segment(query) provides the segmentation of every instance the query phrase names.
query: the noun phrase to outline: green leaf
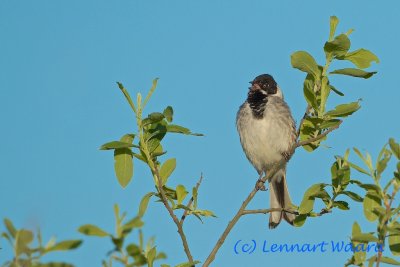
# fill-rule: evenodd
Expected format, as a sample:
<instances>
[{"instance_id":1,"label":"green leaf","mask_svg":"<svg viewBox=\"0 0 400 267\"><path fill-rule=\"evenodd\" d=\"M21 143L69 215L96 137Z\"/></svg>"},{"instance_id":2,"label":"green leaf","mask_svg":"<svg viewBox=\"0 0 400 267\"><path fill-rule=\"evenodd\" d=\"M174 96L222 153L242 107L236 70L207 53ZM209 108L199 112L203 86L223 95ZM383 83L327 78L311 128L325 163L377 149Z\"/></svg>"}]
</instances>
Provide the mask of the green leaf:
<instances>
[{"instance_id":1,"label":"green leaf","mask_svg":"<svg viewBox=\"0 0 400 267\"><path fill-rule=\"evenodd\" d=\"M150 88L149 92L146 97L143 104L143 108L145 107L155 90L157 85L158 79L160 78L155 78L152 83L152 87ZM138 102L140 102L139 99Z\"/></svg>"},{"instance_id":2,"label":"green leaf","mask_svg":"<svg viewBox=\"0 0 400 267\"><path fill-rule=\"evenodd\" d=\"M350 102L352 103L344 104L343 104L336 106L334 110L329 111L325 113L325 116L334 117L346 117L357 111L360 107L359 102Z\"/></svg>"},{"instance_id":3,"label":"green leaf","mask_svg":"<svg viewBox=\"0 0 400 267\"><path fill-rule=\"evenodd\" d=\"M354 222L352 228L352 236L354 236L360 234L361 234L361 229L358 223L356 222Z\"/></svg>"},{"instance_id":4,"label":"green leaf","mask_svg":"<svg viewBox=\"0 0 400 267\"><path fill-rule=\"evenodd\" d=\"M147 253L147 259L148 267L153 267L154 262L156 255L157 251L156 253L156 247L154 247L150 249Z\"/></svg>"},{"instance_id":5,"label":"green leaf","mask_svg":"<svg viewBox=\"0 0 400 267\"><path fill-rule=\"evenodd\" d=\"M396 142L393 138L390 138L389 141L389 145L393 153L396 157L398 159L400 159L400 144Z\"/></svg>"},{"instance_id":6,"label":"green leaf","mask_svg":"<svg viewBox=\"0 0 400 267\"><path fill-rule=\"evenodd\" d=\"M74 265L63 262L48 262L46 263L39 263L34 265L34 267L74 267Z\"/></svg>"},{"instance_id":7,"label":"green leaf","mask_svg":"<svg viewBox=\"0 0 400 267\"><path fill-rule=\"evenodd\" d=\"M291 55L291 63L293 68L295 68L299 69L299 70L310 74L313 75L316 80L320 80L320 75L321 73L315 60L310 54L304 51L297 51Z\"/></svg>"},{"instance_id":8,"label":"green leaf","mask_svg":"<svg viewBox=\"0 0 400 267\"><path fill-rule=\"evenodd\" d=\"M142 221L140 216L137 216L130 220L122 226L122 232L123 236L125 236L129 233L130 233L133 228L139 228L143 226L144 224L144 222Z\"/></svg>"},{"instance_id":9,"label":"green leaf","mask_svg":"<svg viewBox=\"0 0 400 267\"><path fill-rule=\"evenodd\" d=\"M163 185L165 185L169 177L175 169L176 167L176 159L174 158L172 158L167 160L163 163L159 172L160 177L163 183Z\"/></svg>"},{"instance_id":10,"label":"green leaf","mask_svg":"<svg viewBox=\"0 0 400 267\"><path fill-rule=\"evenodd\" d=\"M4 219L4 224L7 230L12 237L15 238L16 234L17 231L12 222L12 221L7 218Z\"/></svg>"},{"instance_id":11,"label":"green leaf","mask_svg":"<svg viewBox=\"0 0 400 267\"><path fill-rule=\"evenodd\" d=\"M326 190L324 190L325 184L319 183L320 184L315 184L310 187L309 188L304 194L302 201L299 207L299 213L302 214L307 214L311 212L313 208L315 200L315 197L321 194Z\"/></svg>"},{"instance_id":12,"label":"green leaf","mask_svg":"<svg viewBox=\"0 0 400 267\"><path fill-rule=\"evenodd\" d=\"M48 252L53 251L63 251L75 249L79 247L82 243L82 240L67 240L58 243L51 247L45 250Z\"/></svg>"},{"instance_id":13,"label":"green leaf","mask_svg":"<svg viewBox=\"0 0 400 267\"><path fill-rule=\"evenodd\" d=\"M362 173L370 176L371 174L366 170L353 163L349 161L346 161L347 165L348 163L350 167Z\"/></svg>"},{"instance_id":14,"label":"green leaf","mask_svg":"<svg viewBox=\"0 0 400 267\"><path fill-rule=\"evenodd\" d=\"M367 243L370 242L379 242L379 239L372 234L368 233L360 233L352 236L352 241L355 242Z\"/></svg>"},{"instance_id":15,"label":"green leaf","mask_svg":"<svg viewBox=\"0 0 400 267\"><path fill-rule=\"evenodd\" d=\"M330 28L329 41L333 40L337 25L338 25L339 21L339 19L335 16L331 16L330 19Z\"/></svg>"},{"instance_id":16,"label":"green leaf","mask_svg":"<svg viewBox=\"0 0 400 267\"><path fill-rule=\"evenodd\" d=\"M334 57L339 59L344 57L348 51L350 47L350 41L346 34L341 34L337 36L333 39L334 40L325 43L324 47L325 53L330 54L332 54Z\"/></svg>"},{"instance_id":17,"label":"green leaf","mask_svg":"<svg viewBox=\"0 0 400 267\"><path fill-rule=\"evenodd\" d=\"M377 73L378 72L367 72L359 69L351 68L346 68L342 69L335 70L332 72L329 73L331 74L338 74L351 76L361 78L367 79Z\"/></svg>"},{"instance_id":18,"label":"green leaf","mask_svg":"<svg viewBox=\"0 0 400 267\"><path fill-rule=\"evenodd\" d=\"M171 124L170 124L166 126L168 132L174 133L178 133L187 135L202 136L204 135L202 134L196 133L192 133L189 129L182 126Z\"/></svg>"},{"instance_id":19,"label":"green leaf","mask_svg":"<svg viewBox=\"0 0 400 267\"><path fill-rule=\"evenodd\" d=\"M28 230L22 229L18 230L17 230L15 234L15 240L16 254L18 255L25 252L29 252L30 249L29 249L28 245L32 242L34 237L32 232Z\"/></svg>"},{"instance_id":20,"label":"green leaf","mask_svg":"<svg viewBox=\"0 0 400 267\"><path fill-rule=\"evenodd\" d=\"M156 195L152 192L148 193L142 198L142 199L140 203L139 210L138 216L143 217L147 209L150 198L154 195Z\"/></svg>"},{"instance_id":21,"label":"green leaf","mask_svg":"<svg viewBox=\"0 0 400 267\"><path fill-rule=\"evenodd\" d=\"M136 108L128 92L124 87L122 83L118 82L117 83L119 88L123 93L124 95L131 107L134 112L135 114L136 112Z\"/></svg>"},{"instance_id":22,"label":"green leaf","mask_svg":"<svg viewBox=\"0 0 400 267\"><path fill-rule=\"evenodd\" d=\"M178 185L176 188L177 200L178 204L182 204L183 199L184 200L188 193L189 192L185 190L187 189L182 185Z\"/></svg>"},{"instance_id":23,"label":"green leaf","mask_svg":"<svg viewBox=\"0 0 400 267\"><path fill-rule=\"evenodd\" d=\"M215 213L209 210L201 210L197 209L197 210L190 211L189 213L191 214L203 216L208 217L218 217L214 214Z\"/></svg>"},{"instance_id":24,"label":"green leaf","mask_svg":"<svg viewBox=\"0 0 400 267\"><path fill-rule=\"evenodd\" d=\"M128 255L134 257L135 257L141 254L142 253L140 247L137 245L132 243L132 244L127 245L125 249Z\"/></svg>"},{"instance_id":25,"label":"green leaf","mask_svg":"<svg viewBox=\"0 0 400 267\"><path fill-rule=\"evenodd\" d=\"M363 206L364 214L368 221L375 221L378 217L374 211L374 209L381 206L381 199L372 192L374 191L368 191L365 197L363 202Z\"/></svg>"},{"instance_id":26,"label":"green leaf","mask_svg":"<svg viewBox=\"0 0 400 267\"><path fill-rule=\"evenodd\" d=\"M132 178L133 174L133 166L132 153L130 149L126 148L123 148L119 149L115 149L114 154L114 158L115 162L114 164L114 168L119 184L124 188L128 185Z\"/></svg>"},{"instance_id":27,"label":"green leaf","mask_svg":"<svg viewBox=\"0 0 400 267\"><path fill-rule=\"evenodd\" d=\"M330 89L334 92L340 96L345 96L343 95L345 94L340 91L335 87L331 85L329 85Z\"/></svg>"},{"instance_id":28,"label":"green leaf","mask_svg":"<svg viewBox=\"0 0 400 267\"><path fill-rule=\"evenodd\" d=\"M193 206L194 209L197 209L198 201L198 191L197 187L193 187L192 190Z\"/></svg>"},{"instance_id":29,"label":"green leaf","mask_svg":"<svg viewBox=\"0 0 400 267\"><path fill-rule=\"evenodd\" d=\"M311 74L307 74L307 76L305 80L304 81L303 88L304 96L307 102L313 109L317 111L319 110L317 102L316 97L314 90L314 79L312 75Z\"/></svg>"},{"instance_id":30,"label":"green leaf","mask_svg":"<svg viewBox=\"0 0 400 267\"><path fill-rule=\"evenodd\" d=\"M400 235L399 233L393 234L391 231L388 239L389 243L389 247L393 255L400 256Z\"/></svg>"},{"instance_id":31,"label":"green leaf","mask_svg":"<svg viewBox=\"0 0 400 267\"><path fill-rule=\"evenodd\" d=\"M319 130L320 129L326 129L331 128L336 126L342 122L340 119L326 119L328 120L325 120L321 123L318 125Z\"/></svg>"},{"instance_id":32,"label":"green leaf","mask_svg":"<svg viewBox=\"0 0 400 267\"><path fill-rule=\"evenodd\" d=\"M357 50L346 54L343 59L351 61L357 67L362 69L370 67L371 63L374 61L379 64L379 60L377 56L370 51L365 49L359 49Z\"/></svg>"},{"instance_id":33,"label":"green leaf","mask_svg":"<svg viewBox=\"0 0 400 267\"><path fill-rule=\"evenodd\" d=\"M380 187L374 184L359 184L358 186L362 188L367 190L368 191L374 191L377 193L375 194L380 194L381 190Z\"/></svg>"},{"instance_id":34,"label":"green leaf","mask_svg":"<svg viewBox=\"0 0 400 267\"><path fill-rule=\"evenodd\" d=\"M119 141L113 141L103 144L100 148L100 150L107 150L116 149L125 148L129 148L135 146L131 143L127 143Z\"/></svg>"},{"instance_id":35,"label":"green leaf","mask_svg":"<svg viewBox=\"0 0 400 267\"><path fill-rule=\"evenodd\" d=\"M165 118L164 114L157 112L153 112L155 113L152 113L148 115L148 119L149 119L151 123L156 123L164 119Z\"/></svg>"},{"instance_id":36,"label":"green leaf","mask_svg":"<svg viewBox=\"0 0 400 267\"><path fill-rule=\"evenodd\" d=\"M363 202L363 198L357 194L353 192L349 191L343 191L338 194L343 194L349 197L355 201L359 202Z\"/></svg>"},{"instance_id":37,"label":"green leaf","mask_svg":"<svg viewBox=\"0 0 400 267\"><path fill-rule=\"evenodd\" d=\"M91 236L95 236L102 237L110 236L111 235L97 226L90 224L86 224L81 226L78 229L79 232L85 235Z\"/></svg>"},{"instance_id":38,"label":"green leaf","mask_svg":"<svg viewBox=\"0 0 400 267\"><path fill-rule=\"evenodd\" d=\"M400 265L400 262L395 260L396 259L394 259L384 256L381 257L381 262L384 263L385 263L398 266Z\"/></svg>"},{"instance_id":39,"label":"green leaf","mask_svg":"<svg viewBox=\"0 0 400 267\"><path fill-rule=\"evenodd\" d=\"M196 264L200 263L200 261L197 261L197 260L191 263L189 262L182 263L175 266L176 267L190 267Z\"/></svg>"},{"instance_id":40,"label":"green leaf","mask_svg":"<svg viewBox=\"0 0 400 267\"><path fill-rule=\"evenodd\" d=\"M326 76L322 77L321 86L321 94L320 99L321 97L320 106L320 114L322 114L325 112L326 102L330 93L330 88L328 84L328 80Z\"/></svg>"},{"instance_id":41,"label":"green leaf","mask_svg":"<svg viewBox=\"0 0 400 267\"><path fill-rule=\"evenodd\" d=\"M307 215L305 214L301 214L297 216L296 217L293 223L293 225L296 227L302 227L300 226L304 225L305 222L307 218Z\"/></svg>"},{"instance_id":42,"label":"green leaf","mask_svg":"<svg viewBox=\"0 0 400 267\"><path fill-rule=\"evenodd\" d=\"M171 106L167 106L163 112L163 114L168 122L172 122L173 120L173 108Z\"/></svg>"},{"instance_id":43,"label":"green leaf","mask_svg":"<svg viewBox=\"0 0 400 267\"><path fill-rule=\"evenodd\" d=\"M342 210L349 210L349 204L347 202L343 201L334 201L333 203L333 207L337 207Z\"/></svg>"}]
</instances>

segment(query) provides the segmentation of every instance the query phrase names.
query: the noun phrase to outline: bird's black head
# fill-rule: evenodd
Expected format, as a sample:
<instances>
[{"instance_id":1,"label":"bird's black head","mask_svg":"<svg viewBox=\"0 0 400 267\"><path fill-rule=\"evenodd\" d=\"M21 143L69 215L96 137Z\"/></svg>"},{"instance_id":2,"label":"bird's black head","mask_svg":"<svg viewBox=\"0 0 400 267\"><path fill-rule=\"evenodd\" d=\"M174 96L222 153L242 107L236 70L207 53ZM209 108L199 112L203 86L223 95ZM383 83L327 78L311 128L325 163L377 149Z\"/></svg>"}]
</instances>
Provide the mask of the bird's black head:
<instances>
[{"instance_id":1,"label":"bird's black head","mask_svg":"<svg viewBox=\"0 0 400 267\"><path fill-rule=\"evenodd\" d=\"M268 95L272 95L276 94L278 90L276 81L274 79L271 75L267 74L263 74L258 76L251 82L250 82L252 85L250 89L253 90L261 90L268 94Z\"/></svg>"}]
</instances>

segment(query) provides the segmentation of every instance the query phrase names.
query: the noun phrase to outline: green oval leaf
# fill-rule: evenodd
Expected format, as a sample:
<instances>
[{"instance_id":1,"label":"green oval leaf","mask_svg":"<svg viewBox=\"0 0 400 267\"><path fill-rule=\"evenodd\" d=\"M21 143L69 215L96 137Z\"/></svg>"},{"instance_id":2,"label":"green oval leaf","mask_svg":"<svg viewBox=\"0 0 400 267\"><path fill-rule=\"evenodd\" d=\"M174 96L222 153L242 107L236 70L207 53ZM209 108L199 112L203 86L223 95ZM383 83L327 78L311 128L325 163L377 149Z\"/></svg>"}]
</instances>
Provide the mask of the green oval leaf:
<instances>
[{"instance_id":1,"label":"green oval leaf","mask_svg":"<svg viewBox=\"0 0 400 267\"><path fill-rule=\"evenodd\" d=\"M343 59L351 61L353 64L362 69L370 67L371 63L374 61L379 64L379 60L377 56L370 51L365 49L359 49L357 50L346 54Z\"/></svg>"},{"instance_id":2,"label":"green oval leaf","mask_svg":"<svg viewBox=\"0 0 400 267\"><path fill-rule=\"evenodd\" d=\"M163 114L168 122L172 122L173 120L173 108L171 106L167 106L163 112Z\"/></svg>"},{"instance_id":3,"label":"green oval leaf","mask_svg":"<svg viewBox=\"0 0 400 267\"><path fill-rule=\"evenodd\" d=\"M101 150L107 150L123 148L129 148L135 146L131 143L127 143L119 141L113 141L106 143L101 146L100 149Z\"/></svg>"},{"instance_id":4,"label":"green oval leaf","mask_svg":"<svg viewBox=\"0 0 400 267\"><path fill-rule=\"evenodd\" d=\"M127 148L123 148L119 149L115 149L114 154L114 161L115 159L114 167L118 182L124 188L128 185L132 178L133 174L133 159L131 150Z\"/></svg>"},{"instance_id":5,"label":"green oval leaf","mask_svg":"<svg viewBox=\"0 0 400 267\"><path fill-rule=\"evenodd\" d=\"M291 55L291 63L293 68L296 68L302 71L310 74L313 75L316 80L319 80L321 74L317 64L315 60L310 54L305 51L297 51Z\"/></svg>"},{"instance_id":6,"label":"green oval leaf","mask_svg":"<svg viewBox=\"0 0 400 267\"><path fill-rule=\"evenodd\" d=\"M324 51L328 54L330 53L335 57L339 59L344 57L350 48L350 41L346 34L341 34L337 36L333 39L334 40L325 43L324 47Z\"/></svg>"},{"instance_id":7,"label":"green oval leaf","mask_svg":"<svg viewBox=\"0 0 400 267\"><path fill-rule=\"evenodd\" d=\"M339 22L339 19L335 16L331 16L330 19L330 28L329 41L331 41L334 37L334 33L335 35L336 28Z\"/></svg>"},{"instance_id":8,"label":"green oval leaf","mask_svg":"<svg viewBox=\"0 0 400 267\"><path fill-rule=\"evenodd\" d=\"M58 243L51 247L45 250L48 252L53 251L62 251L75 249L79 247L81 245L82 241L83 240L67 240Z\"/></svg>"},{"instance_id":9,"label":"green oval leaf","mask_svg":"<svg viewBox=\"0 0 400 267\"><path fill-rule=\"evenodd\" d=\"M192 133L189 129L182 126L177 125L173 124L170 124L166 126L167 131L173 133L178 133L187 135L202 136L204 135L202 134L196 133Z\"/></svg>"},{"instance_id":10,"label":"green oval leaf","mask_svg":"<svg viewBox=\"0 0 400 267\"><path fill-rule=\"evenodd\" d=\"M188 193L189 192L185 190L187 189L182 185L178 185L176 188L177 200L178 204L182 204L183 200L184 200Z\"/></svg>"},{"instance_id":11,"label":"green oval leaf","mask_svg":"<svg viewBox=\"0 0 400 267\"><path fill-rule=\"evenodd\" d=\"M367 72L359 69L351 68L343 68L345 69L340 69L330 72L330 74L338 74L351 76L361 78L367 79L377 73L378 72Z\"/></svg>"},{"instance_id":12,"label":"green oval leaf","mask_svg":"<svg viewBox=\"0 0 400 267\"><path fill-rule=\"evenodd\" d=\"M176 160L175 158L171 158L171 159L166 160L161 167L160 171L159 172L160 177L163 183L163 185L166 184L167 181L169 177L175 169L176 167Z\"/></svg>"},{"instance_id":13,"label":"green oval leaf","mask_svg":"<svg viewBox=\"0 0 400 267\"><path fill-rule=\"evenodd\" d=\"M379 239L372 234L368 233L360 233L352 236L352 241L355 242L367 243L370 242L379 242Z\"/></svg>"},{"instance_id":14,"label":"green oval leaf","mask_svg":"<svg viewBox=\"0 0 400 267\"><path fill-rule=\"evenodd\" d=\"M357 194L353 192L349 191L343 191L338 194L343 194L349 197L355 201L359 202L363 202L363 198Z\"/></svg>"},{"instance_id":15,"label":"green oval leaf","mask_svg":"<svg viewBox=\"0 0 400 267\"><path fill-rule=\"evenodd\" d=\"M294 221L293 220L293 225L296 227L302 227L300 226L304 225L305 222L307 218L307 215L305 214L301 214L297 216L296 217Z\"/></svg>"},{"instance_id":16,"label":"green oval leaf","mask_svg":"<svg viewBox=\"0 0 400 267\"><path fill-rule=\"evenodd\" d=\"M368 191L364 199L363 204L363 208L365 217L370 221L375 221L378 217L374 211L374 209L381 206L381 200L377 195L373 194L373 191Z\"/></svg>"},{"instance_id":17,"label":"green oval leaf","mask_svg":"<svg viewBox=\"0 0 400 267\"><path fill-rule=\"evenodd\" d=\"M400 159L400 144L395 141L395 139L391 138L389 140L389 145L393 153L396 157L398 159Z\"/></svg>"},{"instance_id":18,"label":"green oval leaf","mask_svg":"<svg viewBox=\"0 0 400 267\"><path fill-rule=\"evenodd\" d=\"M83 225L78 228L78 232L88 236L92 236L103 237L110 236L110 234L98 227L94 225L90 224L85 224L87 225Z\"/></svg>"},{"instance_id":19,"label":"green oval leaf","mask_svg":"<svg viewBox=\"0 0 400 267\"><path fill-rule=\"evenodd\" d=\"M142 198L142 199L140 203L139 210L139 214L137 214L141 217L143 217L147 209L150 198L154 195L156 195L152 192L148 193Z\"/></svg>"},{"instance_id":20,"label":"green oval leaf","mask_svg":"<svg viewBox=\"0 0 400 267\"><path fill-rule=\"evenodd\" d=\"M393 265L400 266L400 262L395 260L396 259L394 259L384 256L381 257L381 262Z\"/></svg>"},{"instance_id":21,"label":"green oval leaf","mask_svg":"<svg viewBox=\"0 0 400 267\"><path fill-rule=\"evenodd\" d=\"M15 238L16 233L17 231L12 222L12 221L7 218L4 219L4 224L7 230L12 237Z\"/></svg>"},{"instance_id":22,"label":"green oval leaf","mask_svg":"<svg viewBox=\"0 0 400 267\"><path fill-rule=\"evenodd\" d=\"M389 243L389 247L393 255L400 256L400 234L396 233L397 234L393 234L391 231L388 239Z\"/></svg>"},{"instance_id":23,"label":"green oval leaf","mask_svg":"<svg viewBox=\"0 0 400 267\"><path fill-rule=\"evenodd\" d=\"M164 119L166 117L161 113L157 112L153 112L155 113L152 113L148 115L148 119L153 123L159 122L160 121Z\"/></svg>"},{"instance_id":24,"label":"green oval leaf","mask_svg":"<svg viewBox=\"0 0 400 267\"><path fill-rule=\"evenodd\" d=\"M361 108L359 102L350 102L352 103L344 104L343 104L336 106L334 110L331 110L325 113L325 116L334 117L346 117L352 114Z\"/></svg>"}]
</instances>

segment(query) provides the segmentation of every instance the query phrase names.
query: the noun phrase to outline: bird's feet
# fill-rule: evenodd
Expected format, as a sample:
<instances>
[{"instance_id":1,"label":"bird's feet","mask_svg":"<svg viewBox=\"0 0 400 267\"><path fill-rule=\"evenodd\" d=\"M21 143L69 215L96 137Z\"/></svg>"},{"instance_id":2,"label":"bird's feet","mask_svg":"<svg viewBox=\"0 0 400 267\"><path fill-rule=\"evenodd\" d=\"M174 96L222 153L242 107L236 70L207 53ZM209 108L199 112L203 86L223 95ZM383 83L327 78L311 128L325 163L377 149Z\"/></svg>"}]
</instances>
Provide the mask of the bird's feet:
<instances>
[{"instance_id":1,"label":"bird's feet","mask_svg":"<svg viewBox=\"0 0 400 267\"><path fill-rule=\"evenodd\" d=\"M258 179L255 186L257 190L263 191L267 191L267 189L265 185L265 182L260 179L262 178Z\"/></svg>"}]
</instances>

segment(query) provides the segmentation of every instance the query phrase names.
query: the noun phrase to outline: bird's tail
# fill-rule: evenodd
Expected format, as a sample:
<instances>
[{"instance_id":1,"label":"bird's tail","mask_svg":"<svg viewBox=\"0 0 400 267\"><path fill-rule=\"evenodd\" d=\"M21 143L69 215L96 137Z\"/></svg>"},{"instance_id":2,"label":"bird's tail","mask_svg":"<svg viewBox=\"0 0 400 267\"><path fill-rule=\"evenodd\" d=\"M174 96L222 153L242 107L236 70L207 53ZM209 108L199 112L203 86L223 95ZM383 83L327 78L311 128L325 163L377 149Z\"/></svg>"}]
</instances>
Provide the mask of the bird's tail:
<instances>
[{"instance_id":1,"label":"bird's tail","mask_svg":"<svg viewBox=\"0 0 400 267\"><path fill-rule=\"evenodd\" d=\"M286 179L286 170L285 168L278 171L270 181L269 186L270 192L270 208L280 208L291 209L291 201L290 196L288 190ZM277 227L283 218L290 224L292 225L295 218L295 215L291 213L278 211L270 212L269 224L269 228L272 229Z\"/></svg>"}]
</instances>

